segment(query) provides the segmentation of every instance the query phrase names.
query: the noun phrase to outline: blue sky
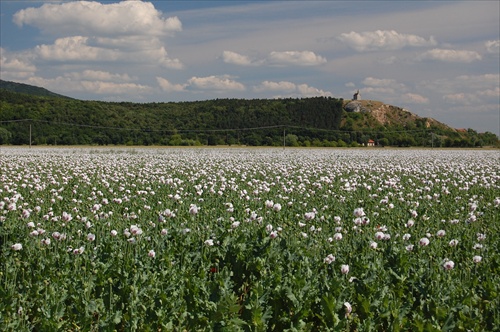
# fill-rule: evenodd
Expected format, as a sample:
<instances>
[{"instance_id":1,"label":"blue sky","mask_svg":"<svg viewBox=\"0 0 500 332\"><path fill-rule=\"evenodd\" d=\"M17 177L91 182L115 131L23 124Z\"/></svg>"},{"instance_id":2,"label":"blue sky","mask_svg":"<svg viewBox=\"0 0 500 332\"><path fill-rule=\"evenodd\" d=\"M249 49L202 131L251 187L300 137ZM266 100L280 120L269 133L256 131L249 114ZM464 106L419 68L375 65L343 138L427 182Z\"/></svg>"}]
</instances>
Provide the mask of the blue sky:
<instances>
[{"instance_id":1,"label":"blue sky","mask_svg":"<svg viewBox=\"0 0 500 332\"><path fill-rule=\"evenodd\" d=\"M457 128L472 128L480 132L489 131L500 136L500 1L187 1L1 1L0 5L0 49L1 53L0 74L2 79L45 87L54 92L85 100L149 102L184 101L224 98L274 98L324 96L349 99L358 88L363 99L377 100L405 108L423 117L431 117Z\"/></svg>"}]
</instances>

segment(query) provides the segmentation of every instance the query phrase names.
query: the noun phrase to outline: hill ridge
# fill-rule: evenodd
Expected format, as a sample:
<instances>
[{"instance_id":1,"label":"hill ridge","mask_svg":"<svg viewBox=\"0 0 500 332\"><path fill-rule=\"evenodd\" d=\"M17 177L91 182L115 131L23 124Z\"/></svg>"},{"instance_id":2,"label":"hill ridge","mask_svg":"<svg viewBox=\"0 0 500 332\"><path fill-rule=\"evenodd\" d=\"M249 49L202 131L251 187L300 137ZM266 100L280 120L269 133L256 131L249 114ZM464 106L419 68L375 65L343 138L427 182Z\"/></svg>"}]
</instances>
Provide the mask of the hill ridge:
<instances>
[{"instance_id":1,"label":"hill ridge","mask_svg":"<svg viewBox=\"0 0 500 332\"><path fill-rule=\"evenodd\" d=\"M479 146L494 139L480 136L473 130L460 132L431 118L423 118L405 109L374 100L355 101L361 105L362 112L347 112L346 107L351 101L329 97L274 99L215 99L203 101L147 103L88 101L73 99L55 94L46 94L46 89L21 85L14 85L25 93L14 92L0 87L0 144L28 144L29 140L27 120L31 119L34 144L72 144L189 145L219 145L223 144L264 145L282 145L285 138L287 145L300 146L338 146L366 144L370 139L375 139L378 145L415 146L445 145L450 146ZM498 142L496 135L492 134L494 138Z\"/></svg>"},{"instance_id":2,"label":"hill ridge","mask_svg":"<svg viewBox=\"0 0 500 332\"><path fill-rule=\"evenodd\" d=\"M431 117L423 117L405 108L386 103L376 100L370 100L358 100L352 101L350 100L344 101L344 109L349 112L350 111L365 113L369 113L373 117L382 125L397 125L395 124L405 125L409 122L420 120L425 120L425 128L429 128L433 126L437 126L451 130L458 130L450 126Z\"/></svg>"},{"instance_id":3,"label":"hill ridge","mask_svg":"<svg viewBox=\"0 0 500 332\"><path fill-rule=\"evenodd\" d=\"M0 89L1 89L13 92L26 94L31 95L39 96L56 97L60 98L73 99L73 98L52 92L45 88L27 84L9 81L1 80L0 78Z\"/></svg>"}]
</instances>

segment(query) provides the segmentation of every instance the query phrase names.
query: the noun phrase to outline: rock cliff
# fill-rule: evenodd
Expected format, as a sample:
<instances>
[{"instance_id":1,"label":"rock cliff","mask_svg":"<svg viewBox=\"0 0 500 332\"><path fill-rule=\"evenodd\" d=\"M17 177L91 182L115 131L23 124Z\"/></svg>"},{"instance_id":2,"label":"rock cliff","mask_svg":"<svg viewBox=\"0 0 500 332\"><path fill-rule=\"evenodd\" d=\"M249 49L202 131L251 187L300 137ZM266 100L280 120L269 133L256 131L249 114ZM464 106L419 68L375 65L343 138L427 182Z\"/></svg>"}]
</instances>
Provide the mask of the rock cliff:
<instances>
[{"instance_id":1,"label":"rock cliff","mask_svg":"<svg viewBox=\"0 0 500 332\"><path fill-rule=\"evenodd\" d=\"M387 104L380 101L370 100L354 100L352 101L345 101L343 106L345 111L351 113L360 113L367 114L368 117L373 119L377 123L384 126L401 125L406 126L409 124L414 123L418 120L425 120L425 127L429 129L430 125L448 129L454 129L432 118L423 118L403 108Z\"/></svg>"}]
</instances>

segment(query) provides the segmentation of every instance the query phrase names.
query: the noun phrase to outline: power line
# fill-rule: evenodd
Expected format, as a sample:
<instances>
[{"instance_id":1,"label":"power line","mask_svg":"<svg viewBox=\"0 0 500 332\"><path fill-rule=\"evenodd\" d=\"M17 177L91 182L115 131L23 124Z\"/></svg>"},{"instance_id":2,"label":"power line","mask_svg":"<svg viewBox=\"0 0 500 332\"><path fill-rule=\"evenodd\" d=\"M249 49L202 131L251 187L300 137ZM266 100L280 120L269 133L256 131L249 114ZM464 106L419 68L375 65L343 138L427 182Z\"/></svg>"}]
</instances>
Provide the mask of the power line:
<instances>
[{"instance_id":1,"label":"power line","mask_svg":"<svg viewBox=\"0 0 500 332\"><path fill-rule=\"evenodd\" d=\"M402 133L423 132L432 131L429 129L395 130L378 131L368 130L350 130L330 129L310 127L290 125L277 125L253 127L216 129L152 129L106 126L102 126L53 121L33 119L17 119L13 120L6 120L0 121L0 123L30 122L51 124L54 125L62 125L79 127L88 128L103 129L146 132L181 133L187 133L226 132L249 131L256 130L273 129L284 128L282 129L291 128L312 131L334 132L339 133L354 133L373 134L384 133L388 134L395 133Z\"/></svg>"},{"instance_id":2,"label":"power line","mask_svg":"<svg viewBox=\"0 0 500 332\"><path fill-rule=\"evenodd\" d=\"M0 123L8 123L19 122L23 122L34 121L31 119L18 119L16 120L10 120L0 121Z\"/></svg>"},{"instance_id":3,"label":"power line","mask_svg":"<svg viewBox=\"0 0 500 332\"><path fill-rule=\"evenodd\" d=\"M35 122L51 124L56 125L64 125L80 127L102 129L124 130L133 131L156 132L212 132L239 131L246 131L264 129L282 128L286 125L263 126L257 127L235 128L221 129L195 129L191 130L187 129L159 129L151 130L153 129L133 128L118 127L108 126L102 126L81 124L64 122L60 122L44 120L28 119L18 119L16 120L10 120L0 121L0 123L25 122Z\"/></svg>"}]
</instances>

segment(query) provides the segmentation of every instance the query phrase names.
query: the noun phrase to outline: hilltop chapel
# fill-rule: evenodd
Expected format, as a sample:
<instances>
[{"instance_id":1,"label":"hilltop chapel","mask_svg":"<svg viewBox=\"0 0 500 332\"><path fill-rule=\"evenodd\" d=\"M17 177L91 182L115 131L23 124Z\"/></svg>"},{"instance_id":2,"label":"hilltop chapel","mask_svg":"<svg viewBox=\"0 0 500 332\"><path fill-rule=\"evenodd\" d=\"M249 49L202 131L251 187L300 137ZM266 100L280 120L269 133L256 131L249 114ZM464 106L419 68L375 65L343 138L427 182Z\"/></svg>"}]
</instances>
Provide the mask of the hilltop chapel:
<instances>
[{"instance_id":1,"label":"hilltop chapel","mask_svg":"<svg viewBox=\"0 0 500 332\"><path fill-rule=\"evenodd\" d=\"M361 100L361 96L359 90L357 90L357 92L353 95L353 99L351 100Z\"/></svg>"}]
</instances>

